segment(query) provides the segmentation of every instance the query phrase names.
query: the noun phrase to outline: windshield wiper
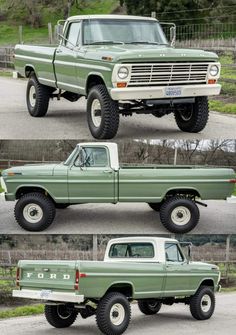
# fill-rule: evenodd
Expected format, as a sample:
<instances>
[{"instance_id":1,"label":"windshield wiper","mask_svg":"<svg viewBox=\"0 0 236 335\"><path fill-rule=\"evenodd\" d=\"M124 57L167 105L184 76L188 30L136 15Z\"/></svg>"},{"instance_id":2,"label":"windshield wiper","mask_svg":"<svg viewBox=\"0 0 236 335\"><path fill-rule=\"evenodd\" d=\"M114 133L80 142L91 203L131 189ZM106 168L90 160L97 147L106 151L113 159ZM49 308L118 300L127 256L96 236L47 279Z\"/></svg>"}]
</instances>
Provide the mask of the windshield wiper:
<instances>
[{"instance_id":1,"label":"windshield wiper","mask_svg":"<svg viewBox=\"0 0 236 335\"><path fill-rule=\"evenodd\" d=\"M145 44L160 45L169 45L166 43L160 43L156 42L142 41L131 41L133 42L129 42L125 44Z\"/></svg>"},{"instance_id":2,"label":"windshield wiper","mask_svg":"<svg viewBox=\"0 0 236 335\"><path fill-rule=\"evenodd\" d=\"M89 45L93 45L106 44L120 44L124 45L124 42L119 41L115 41L105 40L103 41L96 41L89 43Z\"/></svg>"}]
</instances>

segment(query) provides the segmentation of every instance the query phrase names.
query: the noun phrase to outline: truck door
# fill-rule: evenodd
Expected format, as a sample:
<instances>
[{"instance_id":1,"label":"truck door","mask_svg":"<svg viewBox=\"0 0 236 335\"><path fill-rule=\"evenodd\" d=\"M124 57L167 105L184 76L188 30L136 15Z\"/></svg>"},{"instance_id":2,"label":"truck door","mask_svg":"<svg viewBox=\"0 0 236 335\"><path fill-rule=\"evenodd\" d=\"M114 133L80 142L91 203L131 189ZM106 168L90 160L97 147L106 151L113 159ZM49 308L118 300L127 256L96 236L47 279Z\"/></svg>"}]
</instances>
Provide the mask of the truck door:
<instances>
[{"instance_id":1,"label":"truck door","mask_svg":"<svg viewBox=\"0 0 236 335\"><path fill-rule=\"evenodd\" d=\"M176 296L190 293L189 292L190 278L191 275L188 264L183 255L182 252L177 243L173 242L166 242L165 245L166 269L166 279L164 292L164 296Z\"/></svg>"},{"instance_id":2,"label":"truck door","mask_svg":"<svg viewBox=\"0 0 236 335\"><path fill-rule=\"evenodd\" d=\"M105 146L86 146L81 148L80 152L68 172L68 179L69 199L70 203L105 202L114 202L115 196L115 176L116 172L111 168L108 148Z\"/></svg>"},{"instance_id":3,"label":"truck door","mask_svg":"<svg viewBox=\"0 0 236 335\"><path fill-rule=\"evenodd\" d=\"M76 61L79 56L78 46L80 38L81 32L81 21L75 21L68 24L64 35L65 39L62 40L59 46L56 50L55 58L54 62L57 84L58 88L71 92L78 93L79 91L79 86L78 81Z\"/></svg>"}]
</instances>

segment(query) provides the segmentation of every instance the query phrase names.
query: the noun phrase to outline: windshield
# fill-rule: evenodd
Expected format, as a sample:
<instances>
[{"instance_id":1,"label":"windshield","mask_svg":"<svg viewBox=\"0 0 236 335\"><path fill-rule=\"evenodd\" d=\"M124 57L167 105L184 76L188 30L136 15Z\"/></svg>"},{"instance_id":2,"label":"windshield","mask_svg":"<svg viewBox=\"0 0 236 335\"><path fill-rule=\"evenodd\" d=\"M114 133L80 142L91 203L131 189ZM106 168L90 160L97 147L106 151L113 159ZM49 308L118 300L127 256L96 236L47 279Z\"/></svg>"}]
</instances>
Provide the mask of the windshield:
<instances>
[{"instance_id":1,"label":"windshield","mask_svg":"<svg viewBox=\"0 0 236 335\"><path fill-rule=\"evenodd\" d=\"M77 151L78 153L79 151L79 147L77 146L69 156L64 163L64 165L68 165L66 166L70 165L71 162Z\"/></svg>"},{"instance_id":2,"label":"windshield","mask_svg":"<svg viewBox=\"0 0 236 335\"><path fill-rule=\"evenodd\" d=\"M94 19L90 20L84 20L83 39L83 45L100 44L156 44L160 45L164 44L168 44L167 40L165 36L161 27L157 21L141 20L133 20L117 19L113 20L107 19Z\"/></svg>"}]
</instances>

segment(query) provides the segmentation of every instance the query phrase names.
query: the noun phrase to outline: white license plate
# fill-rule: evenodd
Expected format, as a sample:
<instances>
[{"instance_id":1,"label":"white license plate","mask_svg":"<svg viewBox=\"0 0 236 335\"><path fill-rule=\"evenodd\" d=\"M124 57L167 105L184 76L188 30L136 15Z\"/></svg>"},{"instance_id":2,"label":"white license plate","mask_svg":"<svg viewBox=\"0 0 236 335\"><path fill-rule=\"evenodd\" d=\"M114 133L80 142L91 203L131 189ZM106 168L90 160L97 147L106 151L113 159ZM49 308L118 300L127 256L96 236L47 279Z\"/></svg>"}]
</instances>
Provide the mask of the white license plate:
<instances>
[{"instance_id":1,"label":"white license plate","mask_svg":"<svg viewBox=\"0 0 236 335\"><path fill-rule=\"evenodd\" d=\"M180 87L169 87L165 88L165 96L170 97L177 97L182 96L182 88Z\"/></svg>"},{"instance_id":2,"label":"white license plate","mask_svg":"<svg viewBox=\"0 0 236 335\"><path fill-rule=\"evenodd\" d=\"M48 299L50 295L52 292L51 290L42 290L40 293L40 298L43 299Z\"/></svg>"}]
</instances>

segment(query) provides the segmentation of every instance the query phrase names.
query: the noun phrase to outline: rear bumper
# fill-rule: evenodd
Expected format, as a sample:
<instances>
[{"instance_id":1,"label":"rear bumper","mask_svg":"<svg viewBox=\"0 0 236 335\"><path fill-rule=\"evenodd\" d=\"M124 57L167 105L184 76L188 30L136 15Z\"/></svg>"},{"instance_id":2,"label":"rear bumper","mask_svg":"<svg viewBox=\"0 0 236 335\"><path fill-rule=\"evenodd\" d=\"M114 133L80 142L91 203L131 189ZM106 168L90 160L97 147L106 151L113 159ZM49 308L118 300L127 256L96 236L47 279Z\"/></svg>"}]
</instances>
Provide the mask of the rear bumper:
<instances>
[{"instance_id":1,"label":"rear bumper","mask_svg":"<svg viewBox=\"0 0 236 335\"><path fill-rule=\"evenodd\" d=\"M65 302L80 303L84 302L84 295L77 295L74 293L57 292L46 290L29 290L24 289L20 290L13 290L12 295L14 297L27 299L40 300L48 301Z\"/></svg>"},{"instance_id":2,"label":"rear bumper","mask_svg":"<svg viewBox=\"0 0 236 335\"><path fill-rule=\"evenodd\" d=\"M110 91L111 98L114 100L135 100L154 99L173 98L177 98L177 96L166 95L165 91L168 86L157 86L155 87L138 87L116 88L112 88ZM179 98L184 97L211 96L214 95L219 95L221 90L221 84L202 84L200 85L186 85L182 86L180 85L175 87L181 87L182 91L180 96L178 96Z\"/></svg>"}]
</instances>

